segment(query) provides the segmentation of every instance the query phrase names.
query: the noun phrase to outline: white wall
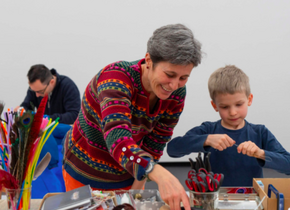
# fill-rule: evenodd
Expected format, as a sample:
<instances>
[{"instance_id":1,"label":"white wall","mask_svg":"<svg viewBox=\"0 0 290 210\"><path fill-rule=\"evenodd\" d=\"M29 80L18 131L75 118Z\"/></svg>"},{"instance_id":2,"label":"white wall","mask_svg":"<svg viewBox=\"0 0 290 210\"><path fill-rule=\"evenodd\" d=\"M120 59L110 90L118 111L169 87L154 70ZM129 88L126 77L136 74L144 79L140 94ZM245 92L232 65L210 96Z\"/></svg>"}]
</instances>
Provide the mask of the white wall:
<instances>
[{"instance_id":1,"label":"white wall","mask_svg":"<svg viewBox=\"0 0 290 210\"><path fill-rule=\"evenodd\" d=\"M247 120L253 123L261 123L266 125L276 136L286 149L290 151L289 135L290 125L289 97L290 81L289 63L290 59L290 1L251 0L235 1L228 0L210 1L184 0L180 1L168 0L154 0L138 1L134 0L88 1L64 0L60 1L53 0L49 1L2 1L0 7L0 80L1 84L0 97L6 104L6 108L15 106L21 103L26 93L27 85L26 74L31 65L42 63L48 67L57 69L59 73L67 75L75 81L82 93L90 79L103 67L109 63L119 60L125 60L132 61L143 57L146 52L146 44L153 31L160 26L173 23L182 23L192 29L196 38L203 44L203 50L206 54L203 59L201 65L194 69L187 85L188 92L185 110L175 131L174 136L182 135L188 130L206 120L217 120L220 116L212 109L207 89L207 81L209 76L214 70L227 64L234 64L246 72L250 78L254 101L249 110ZM165 154L161 161L187 161L188 157L177 159L171 159Z\"/></svg>"}]
</instances>

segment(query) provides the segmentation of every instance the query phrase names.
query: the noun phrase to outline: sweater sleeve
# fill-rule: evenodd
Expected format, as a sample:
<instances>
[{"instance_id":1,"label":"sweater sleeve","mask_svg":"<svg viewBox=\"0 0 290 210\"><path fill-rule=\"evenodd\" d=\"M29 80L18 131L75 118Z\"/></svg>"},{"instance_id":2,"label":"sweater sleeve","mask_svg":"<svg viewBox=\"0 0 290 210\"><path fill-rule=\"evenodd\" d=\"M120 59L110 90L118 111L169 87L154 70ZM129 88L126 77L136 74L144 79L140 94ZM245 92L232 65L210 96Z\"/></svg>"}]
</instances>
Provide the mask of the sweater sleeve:
<instances>
[{"instance_id":1,"label":"sweater sleeve","mask_svg":"<svg viewBox=\"0 0 290 210\"><path fill-rule=\"evenodd\" d=\"M78 89L74 82L68 78L66 78L62 83L63 87L62 88L62 102L64 109L65 113L54 113L50 115L50 119L51 117L53 121L54 120L58 117L59 117L59 122L65 124L73 124L77 117L80 110L81 103L79 90Z\"/></svg>"},{"instance_id":2,"label":"sweater sleeve","mask_svg":"<svg viewBox=\"0 0 290 210\"><path fill-rule=\"evenodd\" d=\"M185 155L191 154L193 152L199 152L199 151L203 152L207 152L210 148L211 147L205 147L203 146L205 141L206 140L209 133L209 129L207 124L205 123L204 123L201 125L193 128L187 132L184 136L180 136L173 139L168 143L167 148L167 152L170 157L181 157Z\"/></svg>"},{"instance_id":3,"label":"sweater sleeve","mask_svg":"<svg viewBox=\"0 0 290 210\"><path fill-rule=\"evenodd\" d=\"M290 153L286 151L273 134L264 126L263 126L262 130L262 134L263 142L262 149L264 149L266 158L266 161L261 160L257 159L260 165L265 167L266 168L270 168L278 171L281 173L290 174Z\"/></svg>"},{"instance_id":4,"label":"sweater sleeve","mask_svg":"<svg viewBox=\"0 0 290 210\"><path fill-rule=\"evenodd\" d=\"M151 155L140 148L135 142L132 137L131 114L131 104L133 92L133 87L131 79L128 72L127 73L121 69L116 70L111 67L111 69L104 71L98 79L97 87L97 94L101 110L102 128L107 146L112 157L125 169L134 177L140 180L144 179L145 170L148 166L150 160L153 159Z\"/></svg>"}]
</instances>

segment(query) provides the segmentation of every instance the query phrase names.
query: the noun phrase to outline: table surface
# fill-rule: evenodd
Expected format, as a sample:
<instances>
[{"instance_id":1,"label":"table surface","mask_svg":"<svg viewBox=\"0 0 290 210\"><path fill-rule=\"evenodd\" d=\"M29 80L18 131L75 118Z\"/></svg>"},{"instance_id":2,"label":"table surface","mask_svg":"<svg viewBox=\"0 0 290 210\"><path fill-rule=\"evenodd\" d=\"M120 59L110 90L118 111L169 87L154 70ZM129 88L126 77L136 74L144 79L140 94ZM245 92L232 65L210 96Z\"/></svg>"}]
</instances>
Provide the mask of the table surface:
<instances>
[{"instance_id":1,"label":"table surface","mask_svg":"<svg viewBox=\"0 0 290 210\"><path fill-rule=\"evenodd\" d=\"M31 206L30 210L38 210L40 205L42 201L42 199L32 199L31 202ZM1 199L0 202L1 210L8 210L7 201L6 199Z\"/></svg>"}]
</instances>

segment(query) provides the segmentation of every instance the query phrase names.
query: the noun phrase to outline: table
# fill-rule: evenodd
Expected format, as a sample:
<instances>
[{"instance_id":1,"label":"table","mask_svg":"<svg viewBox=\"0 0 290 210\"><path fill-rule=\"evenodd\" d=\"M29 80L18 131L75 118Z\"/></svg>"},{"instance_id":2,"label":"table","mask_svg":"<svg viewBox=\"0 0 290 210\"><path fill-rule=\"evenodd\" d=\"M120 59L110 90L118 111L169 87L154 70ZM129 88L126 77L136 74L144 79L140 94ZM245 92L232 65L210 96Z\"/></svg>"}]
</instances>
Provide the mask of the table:
<instances>
[{"instance_id":1,"label":"table","mask_svg":"<svg viewBox=\"0 0 290 210\"><path fill-rule=\"evenodd\" d=\"M42 201L42 199L32 199L31 202L31 206L30 210L38 210L40 205ZM6 199L1 199L0 202L0 209L3 210L8 210L7 201Z\"/></svg>"}]
</instances>

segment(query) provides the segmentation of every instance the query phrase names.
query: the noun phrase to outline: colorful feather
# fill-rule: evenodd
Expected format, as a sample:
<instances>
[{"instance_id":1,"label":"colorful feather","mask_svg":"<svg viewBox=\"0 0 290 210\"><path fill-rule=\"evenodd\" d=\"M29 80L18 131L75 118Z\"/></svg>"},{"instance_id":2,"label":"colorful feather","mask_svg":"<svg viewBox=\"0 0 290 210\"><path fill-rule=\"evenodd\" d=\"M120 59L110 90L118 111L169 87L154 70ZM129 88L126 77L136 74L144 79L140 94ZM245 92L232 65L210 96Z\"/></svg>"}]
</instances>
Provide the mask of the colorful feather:
<instances>
[{"instance_id":1,"label":"colorful feather","mask_svg":"<svg viewBox=\"0 0 290 210\"><path fill-rule=\"evenodd\" d=\"M46 105L48 98L47 94L46 96L43 97L35 115L34 118L29 135L29 142L32 143L34 142L39 135L40 127L42 123L43 116L45 111Z\"/></svg>"},{"instance_id":2,"label":"colorful feather","mask_svg":"<svg viewBox=\"0 0 290 210\"><path fill-rule=\"evenodd\" d=\"M13 176L9 173L3 170L0 170L0 193L3 186L4 187L8 189L17 189L19 186L17 181L14 176Z\"/></svg>"},{"instance_id":3,"label":"colorful feather","mask_svg":"<svg viewBox=\"0 0 290 210\"><path fill-rule=\"evenodd\" d=\"M0 187L22 189L31 187L36 166L42 149L45 143L55 128L58 124L58 118L53 123L51 119L43 118L44 113L47 101L47 95L42 100L42 101L35 115L31 110L13 113L9 110L3 114L5 114L5 120L1 121L0 131L3 135L0 134L0 136L3 141L0 146L0 151L1 159L6 171L2 170L0 172ZM21 208L19 209L27 210L29 207L30 192L25 192L19 191L16 196L18 199L16 209ZM11 195L7 197L8 200L15 196ZM1 113L3 109L0 104ZM4 181L8 178L10 182Z\"/></svg>"},{"instance_id":4,"label":"colorful feather","mask_svg":"<svg viewBox=\"0 0 290 210\"><path fill-rule=\"evenodd\" d=\"M28 110L21 115L16 118L16 123L19 129L19 147L18 151L19 163L19 169L16 176L18 181L22 182L24 174L25 164L26 166L25 158L27 147L29 141L28 139L31 128L31 127L33 124L34 116L31 111Z\"/></svg>"},{"instance_id":5,"label":"colorful feather","mask_svg":"<svg viewBox=\"0 0 290 210\"><path fill-rule=\"evenodd\" d=\"M9 136L11 144L11 158L10 169L10 173L13 175L15 175L15 168L17 161L19 157L18 149L17 149L19 144L19 140L18 136L19 136L17 124L16 126L15 122L12 126L12 132L10 132L10 136Z\"/></svg>"},{"instance_id":6,"label":"colorful feather","mask_svg":"<svg viewBox=\"0 0 290 210\"><path fill-rule=\"evenodd\" d=\"M0 122L0 139L1 147L4 148L4 143L6 143L5 140L6 139L4 129L3 131L4 127L1 121ZM1 100L0 102L0 118L1 118L4 107L4 104Z\"/></svg>"},{"instance_id":7,"label":"colorful feather","mask_svg":"<svg viewBox=\"0 0 290 210\"><path fill-rule=\"evenodd\" d=\"M42 124L43 116L45 111L46 105L48 98L47 94L46 96L43 97L35 115L32 123L28 138L28 144L26 149L25 150L25 155L24 162L25 166L26 166L29 160L31 159L32 153L30 153L32 146L36 140L39 136L41 124ZM27 172L27 168L25 167L26 169L25 174L26 176Z\"/></svg>"}]
</instances>

